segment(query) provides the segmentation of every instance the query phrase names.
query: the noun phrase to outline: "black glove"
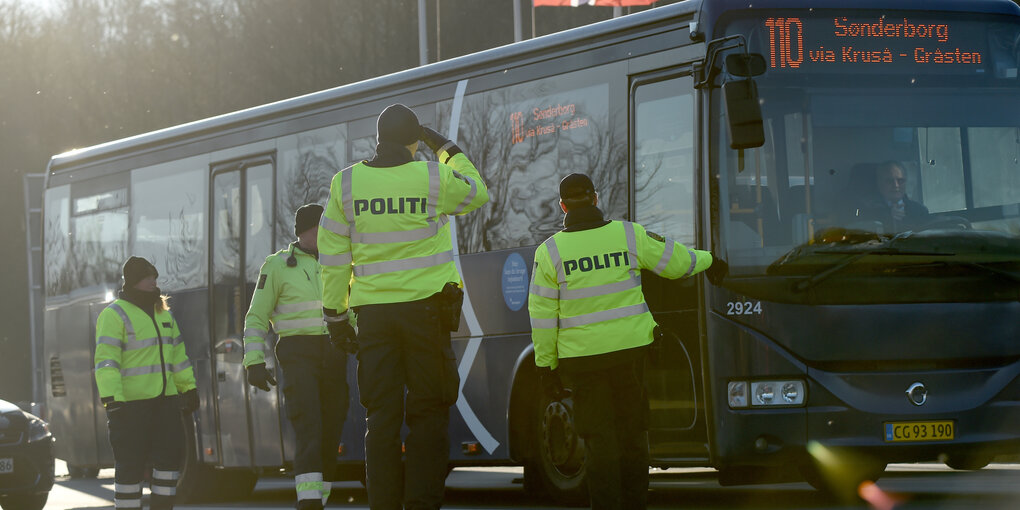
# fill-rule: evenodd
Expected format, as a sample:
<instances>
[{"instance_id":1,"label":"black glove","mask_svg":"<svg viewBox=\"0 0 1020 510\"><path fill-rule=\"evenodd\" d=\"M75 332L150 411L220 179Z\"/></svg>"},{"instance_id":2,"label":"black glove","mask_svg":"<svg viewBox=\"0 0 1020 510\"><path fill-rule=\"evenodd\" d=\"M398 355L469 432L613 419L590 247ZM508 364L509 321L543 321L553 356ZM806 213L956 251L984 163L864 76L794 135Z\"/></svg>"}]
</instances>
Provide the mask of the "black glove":
<instances>
[{"instance_id":1,"label":"black glove","mask_svg":"<svg viewBox=\"0 0 1020 510\"><path fill-rule=\"evenodd\" d=\"M562 400L570 395L569 391L565 389L557 371L553 370L548 367L538 367L539 378L544 393L555 401Z\"/></svg>"},{"instance_id":2,"label":"black glove","mask_svg":"<svg viewBox=\"0 0 1020 510\"><path fill-rule=\"evenodd\" d=\"M101 402L108 413L118 410L125 402L115 401L113 397L102 397Z\"/></svg>"},{"instance_id":3,"label":"black glove","mask_svg":"<svg viewBox=\"0 0 1020 510\"><path fill-rule=\"evenodd\" d=\"M430 150L438 154L439 149L449 142L450 140L433 129L423 126L420 138Z\"/></svg>"},{"instance_id":4,"label":"black glove","mask_svg":"<svg viewBox=\"0 0 1020 510\"><path fill-rule=\"evenodd\" d=\"M180 408L182 412L189 415L197 411L200 406L200 401L197 389L191 389L180 395Z\"/></svg>"},{"instance_id":5,"label":"black glove","mask_svg":"<svg viewBox=\"0 0 1020 510\"><path fill-rule=\"evenodd\" d=\"M717 285L721 285L724 279L729 274L728 264L720 258L713 258L712 264L705 272L707 277L712 284Z\"/></svg>"},{"instance_id":6,"label":"black glove","mask_svg":"<svg viewBox=\"0 0 1020 510\"><path fill-rule=\"evenodd\" d=\"M350 354L356 354L358 351L358 346L355 329L350 325L349 320L340 320L336 321L327 321L327 325L331 344L336 348Z\"/></svg>"},{"instance_id":7,"label":"black glove","mask_svg":"<svg viewBox=\"0 0 1020 510\"><path fill-rule=\"evenodd\" d=\"M247 367L247 382L251 385L264 391L270 391L270 386L275 386L277 382L274 376L267 368L265 363L259 363Z\"/></svg>"}]
</instances>

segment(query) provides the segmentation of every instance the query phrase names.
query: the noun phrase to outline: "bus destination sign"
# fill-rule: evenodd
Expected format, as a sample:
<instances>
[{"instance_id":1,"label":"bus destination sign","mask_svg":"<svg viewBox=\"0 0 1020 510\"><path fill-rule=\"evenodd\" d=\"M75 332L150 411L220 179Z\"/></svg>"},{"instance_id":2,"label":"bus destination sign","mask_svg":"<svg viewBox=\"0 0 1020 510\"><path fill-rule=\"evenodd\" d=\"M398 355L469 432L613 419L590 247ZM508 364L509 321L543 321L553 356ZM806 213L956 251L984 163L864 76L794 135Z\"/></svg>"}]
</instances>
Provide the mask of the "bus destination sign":
<instances>
[{"instance_id":1,"label":"bus destination sign","mask_svg":"<svg viewBox=\"0 0 1020 510\"><path fill-rule=\"evenodd\" d=\"M971 74L984 72L987 53L985 40L977 24L964 21L922 20L906 16L880 16L873 18L853 18L845 16L820 18L796 17L771 17L764 19L763 36L768 36L766 57L770 71L828 72L852 72L857 71L882 73L917 72L927 74Z\"/></svg>"},{"instance_id":2,"label":"bus destination sign","mask_svg":"<svg viewBox=\"0 0 1020 510\"><path fill-rule=\"evenodd\" d=\"M575 103L563 104L558 103L552 106L533 107L527 114L519 111L510 113L511 133L511 139L513 144L521 143L530 138L555 134L555 132L588 127L589 121L587 117L576 115L576 107Z\"/></svg>"}]
</instances>

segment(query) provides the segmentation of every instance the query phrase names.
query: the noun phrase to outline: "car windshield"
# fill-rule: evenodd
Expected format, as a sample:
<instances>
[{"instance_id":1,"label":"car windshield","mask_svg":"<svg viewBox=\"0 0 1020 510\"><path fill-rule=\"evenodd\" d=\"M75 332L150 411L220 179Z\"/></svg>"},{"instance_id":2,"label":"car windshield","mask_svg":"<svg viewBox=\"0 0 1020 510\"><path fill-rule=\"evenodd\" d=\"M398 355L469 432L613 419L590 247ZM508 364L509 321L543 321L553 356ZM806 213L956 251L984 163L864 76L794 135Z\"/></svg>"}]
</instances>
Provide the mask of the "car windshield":
<instances>
[{"instance_id":1,"label":"car windshield","mask_svg":"<svg viewBox=\"0 0 1020 510\"><path fill-rule=\"evenodd\" d=\"M714 202L722 248L734 276L762 274L797 247L841 238L851 245L863 233L885 240L901 232L926 232L911 248L915 251L966 231L969 248L976 233L1015 238L1020 235L1020 81L1016 75L1020 53L1020 28L1015 22L990 17L944 20L878 12L843 19L817 11L814 18L741 18L730 22L726 33L746 36L750 51L764 55L768 69L755 78L764 120L765 146L741 151L730 148L721 94L713 93L713 111L719 112L712 134L711 164L718 178L718 200ZM906 41L904 33L926 34L927 39ZM720 81L739 79L723 72Z\"/></svg>"}]
</instances>

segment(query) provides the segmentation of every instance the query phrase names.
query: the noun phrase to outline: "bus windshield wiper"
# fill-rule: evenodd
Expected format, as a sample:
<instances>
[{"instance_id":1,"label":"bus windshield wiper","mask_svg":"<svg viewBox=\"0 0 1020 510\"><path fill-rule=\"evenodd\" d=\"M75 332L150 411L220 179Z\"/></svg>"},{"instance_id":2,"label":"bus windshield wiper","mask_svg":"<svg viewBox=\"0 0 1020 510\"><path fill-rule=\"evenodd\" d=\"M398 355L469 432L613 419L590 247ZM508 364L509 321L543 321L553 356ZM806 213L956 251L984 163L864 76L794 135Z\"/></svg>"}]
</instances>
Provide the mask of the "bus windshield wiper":
<instances>
[{"instance_id":1,"label":"bus windshield wiper","mask_svg":"<svg viewBox=\"0 0 1020 510\"><path fill-rule=\"evenodd\" d=\"M1020 283L1020 274L995 267L987 263L969 261L951 260L946 261L941 261L938 263L945 265L959 265L976 268L984 271L1003 276L1015 282Z\"/></svg>"},{"instance_id":2,"label":"bus windshield wiper","mask_svg":"<svg viewBox=\"0 0 1020 510\"><path fill-rule=\"evenodd\" d=\"M797 246L770 264L767 272L772 273L780 268L809 256L819 253L840 253L852 246L858 246L870 243L873 246L884 245L885 241L876 233L857 230L839 231L837 239L821 244L804 244ZM860 253L859 248L852 253ZM842 247L835 251L837 246Z\"/></svg>"},{"instance_id":3,"label":"bus windshield wiper","mask_svg":"<svg viewBox=\"0 0 1020 510\"><path fill-rule=\"evenodd\" d=\"M899 249L893 245L898 242L911 236L912 232L907 231L896 235L879 243L870 243L866 246L861 246L867 243L855 243L845 247L834 247L817 249L812 253L837 254L847 254L848 256L826 268L798 282L793 286L793 290L797 292L805 291L813 287L830 276L864 257L872 255L883 255L932 256L952 256L954 253L928 251L908 250ZM789 261L784 260L781 264Z\"/></svg>"}]
</instances>

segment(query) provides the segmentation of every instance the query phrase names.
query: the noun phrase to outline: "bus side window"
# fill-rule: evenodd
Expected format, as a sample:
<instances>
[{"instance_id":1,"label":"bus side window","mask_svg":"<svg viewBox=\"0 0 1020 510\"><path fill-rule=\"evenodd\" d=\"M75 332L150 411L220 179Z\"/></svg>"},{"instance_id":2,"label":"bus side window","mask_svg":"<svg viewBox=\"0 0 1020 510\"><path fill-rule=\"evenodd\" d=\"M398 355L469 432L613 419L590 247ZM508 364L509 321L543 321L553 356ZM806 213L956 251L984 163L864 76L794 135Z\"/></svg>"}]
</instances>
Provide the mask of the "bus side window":
<instances>
[{"instance_id":1,"label":"bus side window","mask_svg":"<svg viewBox=\"0 0 1020 510\"><path fill-rule=\"evenodd\" d=\"M69 236L71 240L69 254L70 290L106 285L109 289L119 287L121 267L127 254L128 242L128 173L119 173L71 184Z\"/></svg>"},{"instance_id":2,"label":"bus side window","mask_svg":"<svg viewBox=\"0 0 1020 510\"><path fill-rule=\"evenodd\" d=\"M294 211L304 204L315 203L325 206L333 176L348 165L348 134L346 122L282 137L277 142L279 157L277 162L275 228L274 240L276 249L285 248L293 239Z\"/></svg>"},{"instance_id":3,"label":"bus side window","mask_svg":"<svg viewBox=\"0 0 1020 510\"><path fill-rule=\"evenodd\" d=\"M70 239L68 235L70 227L70 185L65 185L50 187L45 194L44 225L44 245L46 253L45 278L45 296L50 297L61 295L70 291L69 285L70 263Z\"/></svg>"},{"instance_id":4,"label":"bus side window","mask_svg":"<svg viewBox=\"0 0 1020 510\"><path fill-rule=\"evenodd\" d=\"M207 218L206 213L208 196L206 180L206 164L201 157L132 170L131 180L132 205L130 214L131 238L131 253L149 259L160 270L159 283L162 291L170 292L204 286L207 279L206 232ZM165 193L170 189L181 190L179 194Z\"/></svg>"},{"instance_id":5,"label":"bus side window","mask_svg":"<svg viewBox=\"0 0 1020 510\"><path fill-rule=\"evenodd\" d=\"M453 99L436 102L436 127L442 133L450 132L450 122L457 122L457 144L479 170L489 190L489 202L481 209L456 219L459 250L464 254L525 247L537 245L562 228L563 215L558 206L557 186L560 179L573 172L583 172L591 177L599 193L599 207L607 218L626 218L628 192L626 166L627 145L626 124L616 120L616 111L625 111L625 93L613 93L626 84L621 78L627 71L623 61L539 79L472 93L469 86L456 117Z\"/></svg>"}]
</instances>

